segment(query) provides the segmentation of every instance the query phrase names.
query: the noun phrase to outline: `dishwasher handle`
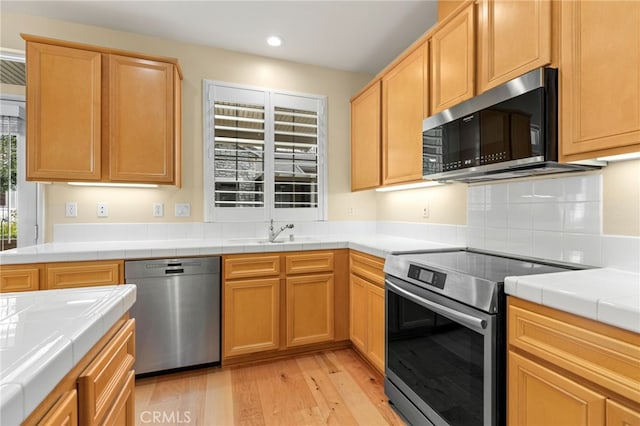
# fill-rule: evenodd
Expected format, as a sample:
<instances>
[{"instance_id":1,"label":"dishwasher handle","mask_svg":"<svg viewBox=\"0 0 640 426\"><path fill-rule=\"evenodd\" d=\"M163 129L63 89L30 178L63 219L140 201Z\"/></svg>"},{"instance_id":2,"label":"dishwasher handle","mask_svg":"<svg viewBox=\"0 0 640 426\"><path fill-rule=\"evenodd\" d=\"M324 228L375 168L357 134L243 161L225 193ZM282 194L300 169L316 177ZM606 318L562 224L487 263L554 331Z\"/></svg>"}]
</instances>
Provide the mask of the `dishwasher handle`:
<instances>
[{"instance_id":1,"label":"dishwasher handle","mask_svg":"<svg viewBox=\"0 0 640 426\"><path fill-rule=\"evenodd\" d=\"M170 274L180 274L184 273L184 269L182 268L178 268L180 269L169 269L165 270L165 274L169 275Z\"/></svg>"}]
</instances>

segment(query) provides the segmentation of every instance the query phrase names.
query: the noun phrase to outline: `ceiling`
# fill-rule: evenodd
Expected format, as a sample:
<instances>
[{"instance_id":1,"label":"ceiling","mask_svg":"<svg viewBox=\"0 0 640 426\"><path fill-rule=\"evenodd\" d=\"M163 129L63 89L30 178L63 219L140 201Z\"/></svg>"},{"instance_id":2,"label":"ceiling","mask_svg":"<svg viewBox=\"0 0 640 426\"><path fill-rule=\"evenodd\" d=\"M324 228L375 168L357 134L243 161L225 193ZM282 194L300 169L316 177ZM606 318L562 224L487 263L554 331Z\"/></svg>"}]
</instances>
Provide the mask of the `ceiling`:
<instances>
[{"instance_id":1,"label":"ceiling","mask_svg":"<svg viewBox=\"0 0 640 426\"><path fill-rule=\"evenodd\" d=\"M407 1L403 0L381 1L314 1L308 0L286 1L38 1L23 0L19 1L1 0L0 10L40 16L148 35L190 43L217 47L264 56L344 70L376 74L437 21L437 0ZM283 38L283 46L276 48L266 45L266 38L274 34Z\"/></svg>"}]
</instances>

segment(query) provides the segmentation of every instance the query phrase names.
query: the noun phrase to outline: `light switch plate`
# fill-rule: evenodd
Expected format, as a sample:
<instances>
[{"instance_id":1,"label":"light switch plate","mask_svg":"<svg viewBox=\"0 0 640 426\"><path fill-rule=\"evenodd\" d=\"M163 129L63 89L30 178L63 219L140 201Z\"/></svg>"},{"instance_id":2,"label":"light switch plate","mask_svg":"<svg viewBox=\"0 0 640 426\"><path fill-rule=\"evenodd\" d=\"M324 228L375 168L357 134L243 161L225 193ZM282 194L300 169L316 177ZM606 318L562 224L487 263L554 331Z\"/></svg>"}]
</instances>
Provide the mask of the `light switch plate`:
<instances>
[{"instance_id":1,"label":"light switch plate","mask_svg":"<svg viewBox=\"0 0 640 426\"><path fill-rule=\"evenodd\" d=\"M190 204L188 203L176 203L174 207L175 208L174 215L177 217L186 217L190 216Z\"/></svg>"}]
</instances>

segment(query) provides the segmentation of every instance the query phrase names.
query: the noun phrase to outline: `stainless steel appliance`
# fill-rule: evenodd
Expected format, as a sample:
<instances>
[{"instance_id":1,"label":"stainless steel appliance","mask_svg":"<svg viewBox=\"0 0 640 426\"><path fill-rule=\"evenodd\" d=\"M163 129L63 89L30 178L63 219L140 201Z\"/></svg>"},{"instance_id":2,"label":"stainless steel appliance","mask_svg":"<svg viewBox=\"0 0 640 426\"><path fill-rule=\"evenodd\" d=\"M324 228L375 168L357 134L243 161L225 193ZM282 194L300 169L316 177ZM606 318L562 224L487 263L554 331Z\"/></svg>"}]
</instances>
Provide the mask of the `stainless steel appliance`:
<instances>
[{"instance_id":1,"label":"stainless steel appliance","mask_svg":"<svg viewBox=\"0 0 640 426\"><path fill-rule=\"evenodd\" d=\"M505 425L505 405L506 371L505 355L505 298L503 287L504 277L565 271L578 268L570 265L557 265L518 259L472 250L454 250L456 251L389 255L384 266L386 286L386 339L385 392L396 409L412 425Z\"/></svg>"},{"instance_id":2,"label":"stainless steel appliance","mask_svg":"<svg viewBox=\"0 0 640 426\"><path fill-rule=\"evenodd\" d=\"M605 165L605 162L558 163L558 132L557 69L541 68L530 72L449 109L427 118L423 121L423 174L425 179L473 182L561 172L586 170Z\"/></svg>"},{"instance_id":3,"label":"stainless steel appliance","mask_svg":"<svg viewBox=\"0 0 640 426\"><path fill-rule=\"evenodd\" d=\"M187 258L129 261L125 261L125 282L137 285L137 300L130 313L136 320L136 359L134 367L137 375L197 365L220 362L220 278L220 257L207 258Z\"/></svg>"}]
</instances>

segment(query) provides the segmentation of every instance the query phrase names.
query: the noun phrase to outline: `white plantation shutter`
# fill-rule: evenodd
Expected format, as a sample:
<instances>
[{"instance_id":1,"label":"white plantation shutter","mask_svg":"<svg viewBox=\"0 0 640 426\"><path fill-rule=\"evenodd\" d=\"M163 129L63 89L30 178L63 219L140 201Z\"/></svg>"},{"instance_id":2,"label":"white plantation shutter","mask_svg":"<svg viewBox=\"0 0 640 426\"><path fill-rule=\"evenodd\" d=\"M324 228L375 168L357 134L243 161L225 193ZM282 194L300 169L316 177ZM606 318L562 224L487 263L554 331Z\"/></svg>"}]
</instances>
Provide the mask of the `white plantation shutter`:
<instances>
[{"instance_id":1,"label":"white plantation shutter","mask_svg":"<svg viewBox=\"0 0 640 426\"><path fill-rule=\"evenodd\" d=\"M284 93L214 82L205 81L205 141L208 153L205 159L205 197L207 201L206 220L232 220L236 221L273 219L278 220L321 220L324 215L324 175L325 127L324 110L325 98L316 96Z\"/></svg>"}]
</instances>

